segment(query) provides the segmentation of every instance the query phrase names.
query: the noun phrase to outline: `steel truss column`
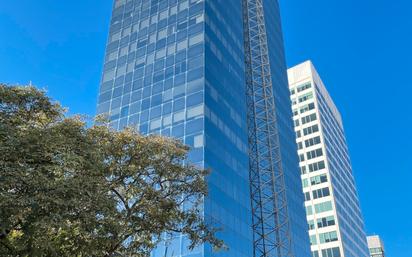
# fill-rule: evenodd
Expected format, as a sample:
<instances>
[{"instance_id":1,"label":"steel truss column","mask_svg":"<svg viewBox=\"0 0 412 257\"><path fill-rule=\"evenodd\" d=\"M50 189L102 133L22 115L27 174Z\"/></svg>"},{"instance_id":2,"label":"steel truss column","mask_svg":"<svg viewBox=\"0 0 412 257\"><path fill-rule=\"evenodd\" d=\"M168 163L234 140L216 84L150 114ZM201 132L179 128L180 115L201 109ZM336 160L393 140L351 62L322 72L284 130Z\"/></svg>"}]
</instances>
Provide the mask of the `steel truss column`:
<instances>
[{"instance_id":1,"label":"steel truss column","mask_svg":"<svg viewBox=\"0 0 412 257\"><path fill-rule=\"evenodd\" d=\"M263 5L263 0L242 0L243 10L244 43L245 53L247 110L248 130L250 183L254 249L254 257L293 257L291 238L284 177L279 146L279 133L277 125L271 73Z\"/></svg>"}]
</instances>

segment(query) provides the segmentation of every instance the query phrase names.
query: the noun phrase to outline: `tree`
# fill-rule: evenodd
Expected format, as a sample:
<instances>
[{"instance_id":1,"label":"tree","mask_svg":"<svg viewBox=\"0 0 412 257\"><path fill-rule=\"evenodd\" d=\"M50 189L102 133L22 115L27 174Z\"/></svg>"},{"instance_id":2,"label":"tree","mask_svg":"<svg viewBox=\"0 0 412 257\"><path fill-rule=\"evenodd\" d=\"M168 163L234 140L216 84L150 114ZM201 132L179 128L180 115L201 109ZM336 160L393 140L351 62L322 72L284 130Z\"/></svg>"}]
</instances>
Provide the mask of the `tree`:
<instances>
[{"instance_id":1,"label":"tree","mask_svg":"<svg viewBox=\"0 0 412 257\"><path fill-rule=\"evenodd\" d=\"M31 87L24 87L0 85L0 256L79 256L147 256L160 240L177 232L188 235L191 241L191 248L206 241L216 247L222 246L222 242L213 235L215 231L202 220L201 203L208 190L205 181L208 172L192 165L186 160L188 148L179 141L158 136L142 136L131 128L120 131L112 131L105 123L88 127L81 117L65 117L65 110L57 103L53 103L44 92Z\"/></svg>"}]
</instances>

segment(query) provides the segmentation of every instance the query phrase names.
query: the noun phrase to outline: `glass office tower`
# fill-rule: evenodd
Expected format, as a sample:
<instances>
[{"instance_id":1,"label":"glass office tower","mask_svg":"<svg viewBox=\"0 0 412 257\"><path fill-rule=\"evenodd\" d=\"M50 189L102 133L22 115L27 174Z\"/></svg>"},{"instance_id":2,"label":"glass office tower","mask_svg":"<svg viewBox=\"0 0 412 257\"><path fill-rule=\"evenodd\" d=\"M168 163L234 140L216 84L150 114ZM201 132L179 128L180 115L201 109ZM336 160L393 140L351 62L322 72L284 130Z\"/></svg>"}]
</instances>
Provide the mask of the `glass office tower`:
<instances>
[{"instance_id":1,"label":"glass office tower","mask_svg":"<svg viewBox=\"0 0 412 257\"><path fill-rule=\"evenodd\" d=\"M98 101L97 114L107 114L110 118L110 125L117 130L131 125L144 134L157 134L178 138L191 147L189 159L201 167L212 169L212 174L208 177L209 195L205 200L203 210L205 219L214 226L223 229L218 234L228 247L227 251L216 251L208 245L202 245L190 252L187 248L189 241L181 234L167 240L151 253L153 257L174 256L198 257L203 256L225 256L248 257L253 256L253 252L249 182L244 59L242 18L242 5L240 0L115 0L113 10ZM305 239L306 232L300 228L306 226L297 163L293 157L296 153L293 135L292 120L283 54L283 48L279 42L281 35L277 6L274 0L265 0L269 8L270 32L275 48L273 52L275 80L280 80L274 87L280 90L279 101L284 103L278 111L284 121L284 152L289 174L288 181L291 204L293 236L296 241L296 256L305 257L310 245Z\"/></svg>"},{"instance_id":2,"label":"glass office tower","mask_svg":"<svg viewBox=\"0 0 412 257\"><path fill-rule=\"evenodd\" d=\"M368 257L368 250L362 216L345 137L342 119L339 112L317 72L311 62L307 61L288 70L298 148L307 216L312 251L314 257Z\"/></svg>"}]
</instances>

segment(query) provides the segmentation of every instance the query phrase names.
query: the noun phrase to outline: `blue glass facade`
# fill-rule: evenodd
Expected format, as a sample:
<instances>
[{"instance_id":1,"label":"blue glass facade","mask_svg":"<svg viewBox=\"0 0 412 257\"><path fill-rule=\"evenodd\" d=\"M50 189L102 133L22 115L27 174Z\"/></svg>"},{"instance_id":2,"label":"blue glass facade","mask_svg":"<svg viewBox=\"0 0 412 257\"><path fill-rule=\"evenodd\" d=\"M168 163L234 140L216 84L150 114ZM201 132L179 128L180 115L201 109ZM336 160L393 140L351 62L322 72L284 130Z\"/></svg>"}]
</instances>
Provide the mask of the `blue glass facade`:
<instances>
[{"instance_id":1,"label":"blue glass facade","mask_svg":"<svg viewBox=\"0 0 412 257\"><path fill-rule=\"evenodd\" d=\"M231 249L227 252L223 252L220 256L252 256L252 243L248 164L245 83L243 49L243 29L241 21L242 13L240 1L236 0L215 0L206 2L205 49L206 56L205 103L206 107L205 120L206 145L205 150L205 165L213 171L209 181L210 196L205 202L205 215L218 227L223 228L222 237ZM212 249L205 249L205 256L212 256Z\"/></svg>"},{"instance_id":2,"label":"blue glass facade","mask_svg":"<svg viewBox=\"0 0 412 257\"><path fill-rule=\"evenodd\" d=\"M165 256L222 256L251 257L253 253L249 184L244 61L242 15L241 0L115 0L114 4L98 102L98 114L109 114L112 128L121 129L127 126L134 126L143 134L153 133L178 138L193 148L188 157L197 165L213 170L208 179L209 195L204 202L204 216L208 222L222 229L218 234L230 250L216 252L207 244L188 252L188 240L179 234L163 243L152 253L152 257ZM282 141L286 172L291 174L287 178L293 234L292 239L303 240L295 245L296 256L310 256L305 253L309 248L306 232L305 218L291 116L292 118L283 52L277 4L275 0L265 0L269 8L276 8L267 12L271 18L266 21L270 27L271 43L276 50L272 52L274 81L280 80L274 86L277 93L278 112L281 122Z\"/></svg>"},{"instance_id":3,"label":"blue glass facade","mask_svg":"<svg viewBox=\"0 0 412 257\"><path fill-rule=\"evenodd\" d=\"M287 69L285 59L279 6L278 1L272 0L264 0L265 19L269 48L269 55L272 74L272 79L278 129L279 131L279 140L282 163L285 179L285 185L287 198L293 251L295 255L299 257L310 256L309 238L307 232L307 228L306 213L304 207L304 199L303 194L298 191L302 189L302 183L300 177L299 162L297 152L296 139L292 117L293 116L291 106L290 93L288 84Z\"/></svg>"}]
</instances>

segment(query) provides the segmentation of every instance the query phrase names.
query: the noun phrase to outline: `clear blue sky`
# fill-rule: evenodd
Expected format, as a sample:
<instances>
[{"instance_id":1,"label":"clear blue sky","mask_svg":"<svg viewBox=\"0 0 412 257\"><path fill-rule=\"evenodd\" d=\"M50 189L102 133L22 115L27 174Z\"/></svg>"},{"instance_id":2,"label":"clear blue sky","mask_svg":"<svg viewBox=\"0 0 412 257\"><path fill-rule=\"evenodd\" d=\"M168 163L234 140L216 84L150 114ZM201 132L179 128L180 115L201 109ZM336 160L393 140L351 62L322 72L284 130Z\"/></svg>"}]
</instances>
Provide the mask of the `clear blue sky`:
<instances>
[{"instance_id":1,"label":"clear blue sky","mask_svg":"<svg viewBox=\"0 0 412 257\"><path fill-rule=\"evenodd\" d=\"M342 114L364 215L367 232L380 234L384 239L389 256L412 257L412 153L412 119L411 110L412 80L412 0L347 0L343 1L319 0L315 1L301 0L280 0L281 4L288 65L292 66L309 58L313 61ZM30 80L39 87L46 88L51 96L70 108L71 113L94 114L99 81L111 8L111 0L26 0L12 1L0 1L0 82L27 84Z\"/></svg>"}]
</instances>

